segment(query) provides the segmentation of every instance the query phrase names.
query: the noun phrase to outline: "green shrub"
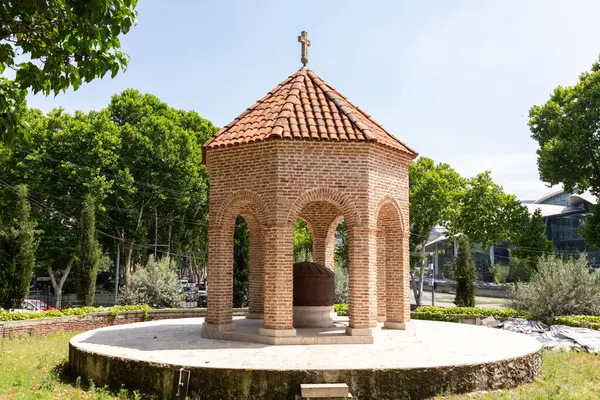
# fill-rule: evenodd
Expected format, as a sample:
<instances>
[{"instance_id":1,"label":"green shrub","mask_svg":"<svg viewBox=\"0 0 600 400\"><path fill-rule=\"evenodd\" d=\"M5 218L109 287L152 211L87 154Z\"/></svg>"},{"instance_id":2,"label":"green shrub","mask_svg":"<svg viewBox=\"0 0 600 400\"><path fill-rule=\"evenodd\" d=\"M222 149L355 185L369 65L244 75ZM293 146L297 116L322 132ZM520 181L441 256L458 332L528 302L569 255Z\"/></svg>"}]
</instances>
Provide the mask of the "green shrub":
<instances>
[{"instance_id":1,"label":"green shrub","mask_svg":"<svg viewBox=\"0 0 600 400\"><path fill-rule=\"evenodd\" d=\"M138 264L135 272L131 277L129 284L121 289L119 296L119 304L124 305L144 305L148 304L154 307L164 307L175 308L184 305L185 296L182 292L181 285L178 280L175 273L175 263L166 256L157 261L151 260L145 265Z\"/></svg>"},{"instance_id":2,"label":"green shrub","mask_svg":"<svg viewBox=\"0 0 600 400\"><path fill-rule=\"evenodd\" d=\"M337 314L339 316L348 316L348 304L334 304L334 310Z\"/></svg>"},{"instance_id":3,"label":"green shrub","mask_svg":"<svg viewBox=\"0 0 600 400\"><path fill-rule=\"evenodd\" d=\"M600 327L600 316L574 315L572 316L564 316L554 317L553 324L559 325L563 325L575 327L585 327L598 330Z\"/></svg>"},{"instance_id":4,"label":"green shrub","mask_svg":"<svg viewBox=\"0 0 600 400\"><path fill-rule=\"evenodd\" d=\"M498 318L529 318L529 314L513 309L484 308L466 307L443 307L421 306L416 308L411 314L412 319L418 319L442 321L457 322L462 319L479 317L483 318L492 316Z\"/></svg>"},{"instance_id":5,"label":"green shrub","mask_svg":"<svg viewBox=\"0 0 600 400\"><path fill-rule=\"evenodd\" d=\"M497 284L505 283L509 274L509 266L505 265L497 264L495 264L490 267L490 271L493 275L494 279L494 282Z\"/></svg>"},{"instance_id":6,"label":"green shrub","mask_svg":"<svg viewBox=\"0 0 600 400\"><path fill-rule=\"evenodd\" d=\"M69 316L83 316L90 313L101 312L108 312L111 316L116 317L119 312L128 311L144 311L144 319L147 319L147 312L152 309L146 305L137 305L133 306L115 306L110 308L94 307L71 308L62 310L53 310L38 312L33 312L11 313L4 311L0 312L0 321L10 321L27 320L47 318L53 318Z\"/></svg>"},{"instance_id":7,"label":"green shrub","mask_svg":"<svg viewBox=\"0 0 600 400\"><path fill-rule=\"evenodd\" d=\"M533 274L528 285L511 290L510 295L511 299L510 303L511 307L524 311L530 312L533 317L550 323L556 316L579 315L596 315L600 313L600 274L590 272L588 262L584 254L576 258L561 259L554 256L543 256L538 259L538 271Z\"/></svg>"}]
</instances>

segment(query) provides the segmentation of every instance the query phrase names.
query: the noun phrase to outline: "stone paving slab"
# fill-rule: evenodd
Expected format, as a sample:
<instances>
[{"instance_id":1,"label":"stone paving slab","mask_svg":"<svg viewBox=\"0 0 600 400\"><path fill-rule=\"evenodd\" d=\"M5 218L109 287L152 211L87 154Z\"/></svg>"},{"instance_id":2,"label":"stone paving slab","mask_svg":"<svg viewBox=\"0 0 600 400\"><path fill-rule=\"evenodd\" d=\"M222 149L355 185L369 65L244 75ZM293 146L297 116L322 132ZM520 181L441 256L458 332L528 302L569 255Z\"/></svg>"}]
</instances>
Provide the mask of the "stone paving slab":
<instances>
[{"instance_id":1,"label":"stone paving slab","mask_svg":"<svg viewBox=\"0 0 600 400\"><path fill-rule=\"evenodd\" d=\"M83 333L71 339L71 346L86 352L139 361L195 367L237 369L296 370L399 369L430 368L480 364L515 358L540 351L541 346L538 341L525 335L485 327L433 321L411 321L404 331L382 329L375 334L375 344L296 345L274 346L252 343L207 339L201 337L202 318L190 318L178 320L163 320L103 328ZM244 326L245 319L236 319L236 326ZM300 335L311 334L298 329Z\"/></svg>"}]
</instances>

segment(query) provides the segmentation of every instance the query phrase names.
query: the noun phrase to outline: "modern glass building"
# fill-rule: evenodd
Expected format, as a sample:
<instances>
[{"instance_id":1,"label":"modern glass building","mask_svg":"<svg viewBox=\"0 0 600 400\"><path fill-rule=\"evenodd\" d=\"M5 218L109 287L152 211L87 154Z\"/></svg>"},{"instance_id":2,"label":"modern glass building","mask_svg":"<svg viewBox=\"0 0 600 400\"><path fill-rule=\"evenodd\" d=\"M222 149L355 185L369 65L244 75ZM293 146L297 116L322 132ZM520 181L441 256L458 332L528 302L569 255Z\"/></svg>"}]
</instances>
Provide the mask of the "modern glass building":
<instances>
[{"instance_id":1,"label":"modern glass building","mask_svg":"<svg viewBox=\"0 0 600 400\"><path fill-rule=\"evenodd\" d=\"M590 209L590 205L597 203L597 199L589 193L579 194L570 194L561 189L555 189L531 204L523 204L533 213L536 209L540 209L543 219L546 224L546 233L548 238L552 241L557 252L564 254L568 254L587 253L592 266L596 268L600 266L600 250L587 244L580 232L584 224L584 218Z\"/></svg>"}]
</instances>

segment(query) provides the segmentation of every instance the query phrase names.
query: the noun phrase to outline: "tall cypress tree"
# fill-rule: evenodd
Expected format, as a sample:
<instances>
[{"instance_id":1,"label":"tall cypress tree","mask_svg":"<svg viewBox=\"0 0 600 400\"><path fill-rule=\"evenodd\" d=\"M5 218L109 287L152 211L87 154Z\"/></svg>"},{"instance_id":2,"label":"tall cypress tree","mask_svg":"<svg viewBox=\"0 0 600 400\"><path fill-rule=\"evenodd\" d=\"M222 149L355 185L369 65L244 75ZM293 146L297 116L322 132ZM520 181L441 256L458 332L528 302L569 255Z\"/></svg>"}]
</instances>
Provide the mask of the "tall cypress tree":
<instances>
[{"instance_id":1,"label":"tall cypress tree","mask_svg":"<svg viewBox=\"0 0 600 400\"><path fill-rule=\"evenodd\" d=\"M542 218L540 208L535 211L520 229L518 234L512 242L515 248L511 253L525 267L520 269L518 276L513 276L511 280L521 280L528 281L532 273L537 271L538 258L543 255L550 254L554 251L553 243L547 238L546 231L546 226Z\"/></svg>"},{"instance_id":2,"label":"tall cypress tree","mask_svg":"<svg viewBox=\"0 0 600 400\"><path fill-rule=\"evenodd\" d=\"M96 236L95 223L95 202L92 196L88 194L85 198L79 223L80 231L80 235L77 253L76 276L76 286L78 298L87 306L93 305L96 288L96 280L102 257L101 248Z\"/></svg>"},{"instance_id":3,"label":"tall cypress tree","mask_svg":"<svg viewBox=\"0 0 600 400\"><path fill-rule=\"evenodd\" d=\"M250 239L249 234L249 230L246 221L239 215L236 220L236 226L234 232L234 268L233 291L233 303L234 307L240 307L244 306L244 299L248 293L249 267L249 243Z\"/></svg>"},{"instance_id":4,"label":"tall cypress tree","mask_svg":"<svg viewBox=\"0 0 600 400\"><path fill-rule=\"evenodd\" d=\"M459 247L457 256L455 261L456 265L456 283L457 281L455 300L454 302L457 307L475 307L475 296L476 286L475 282L476 276L476 271L475 264L470 251L470 243L464 235L459 238Z\"/></svg>"},{"instance_id":5,"label":"tall cypress tree","mask_svg":"<svg viewBox=\"0 0 600 400\"><path fill-rule=\"evenodd\" d=\"M19 307L24 298L28 295L35 261L35 253L37 246L35 224L30 215L30 204L28 198L28 191L26 185L21 185L16 188L16 199L10 194L5 202L3 223L0 232L0 306L6 309Z\"/></svg>"}]
</instances>

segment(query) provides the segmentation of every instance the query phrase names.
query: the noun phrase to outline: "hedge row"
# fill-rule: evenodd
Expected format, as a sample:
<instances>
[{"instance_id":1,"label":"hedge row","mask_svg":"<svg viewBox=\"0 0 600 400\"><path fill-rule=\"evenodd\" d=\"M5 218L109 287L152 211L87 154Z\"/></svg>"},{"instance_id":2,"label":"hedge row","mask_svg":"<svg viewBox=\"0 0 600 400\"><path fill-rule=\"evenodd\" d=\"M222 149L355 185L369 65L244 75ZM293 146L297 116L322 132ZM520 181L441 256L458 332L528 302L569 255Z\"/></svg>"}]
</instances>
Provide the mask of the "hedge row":
<instances>
[{"instance_id":1,"label":"hedge row","mask_svg":"<svg viewBox=\"0 0 600 400\"><path fill-rule=\"evenodd\" d=\"M564 316L554 317L553 324L570 326L573 327L585 327L598 330L600 327L600 316L574 315L576 316Z\"/></svg>"},{"instance_id":2,"label":"hedge row","mask_svg":"<svg viewBox=\"0 0 600 400\"><path fill-rule=\"evenodd\" d=\"M411 318L416 319L455 322L470 318L484 318L488 317L503 318L522 318L529 319L531 314L513 309L482 308L468 307L445 307L419 306L411 314Z\"/></svg>"},{"instance_id":3,"label":"hedge row","mask_svg":"<svg viewBox=\"0 0 600 400\"><path fill-rule=\"evenodd\" d=\"M530 314L513 309L482 308L466 307L445 307L419 306L410 314L413 319L431 320L442 321L457 322L462 319L479 317L483 318L491 316L498 318L529 318ZM348 304L334 304L334 311L340 316L348 316Z\"/></svg>"},{"instance_id":4,"label":"hedge row","mask_svg":"<svg viewBox=\"0 0 600 400\"><path fill-rule=\"evenodd\" d=\"M498 318L519 318L530 319L530 314L513 309L482 308L464 307L445 307L419 306L411 314L411 319L422 320L427 320L451 322L459 322L464 319L493 317ZM564 325L574 327L585 327L598 330L600 329L600 316L596 316L576 315L577 316L560 316L553 319L552 325ZM339 316L348 316L348 304L335 304L334 309Z\"/></svg>"},{"instance_id":5,"label":"hedge row","mask_svg":"<svg viewBox=\"0 0 600 400\"><path fill-rule=\"evenodd\" d=\"M144 315L146 318L148 312L152 308L146 305L127 305L125 306L114 306L109 308L99 307L90 307L72 308L60 310L52 310L37 312L26 312L10 313L7 311L0 311L0 321L7 321L26 320L46 318L52 318L68 316L83 316L90 313L103 312L107 312L112 316L116 317L120 312L129 311L144 311Z\"/></svg>"}]
</instances>

